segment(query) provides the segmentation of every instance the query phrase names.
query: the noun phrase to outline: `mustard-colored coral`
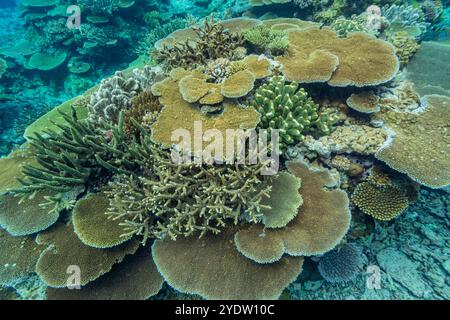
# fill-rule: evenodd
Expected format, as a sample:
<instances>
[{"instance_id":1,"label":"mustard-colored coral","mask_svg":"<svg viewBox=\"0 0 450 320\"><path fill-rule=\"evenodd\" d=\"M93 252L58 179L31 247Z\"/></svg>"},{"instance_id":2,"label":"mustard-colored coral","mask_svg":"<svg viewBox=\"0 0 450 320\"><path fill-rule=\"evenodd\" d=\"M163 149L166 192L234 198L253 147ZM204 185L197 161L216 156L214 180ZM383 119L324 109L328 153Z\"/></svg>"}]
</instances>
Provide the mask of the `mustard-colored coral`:
<instances>
[{"instance_id":1,"label":"mustard-colored coral","mask_svg":"<svg viewBox=\"0 0 450 320\"><path fill-rule=\"evenodd\" d=\"M395 218L405 211L409 204L407 195L403 190L397 187L389 185L384 186L380 186L370 182L363 182L358 185L352 196L352 200L362 211L378 220L387 221L391 220Z\"/></svg>"},{"instance_id":2,"label":"mustard-colored coral","mask_svg":"<svg viewBox=\"0 0 450 320\"><path fill-rule=\"evenodd\" d=\"M224 97L231 98L237 98L245 96L253 89L256 78L252 72L248 70L244 70L236 73L227 78L223 83L222 88L222 93Z\"/></svg>"},{"instance_id":3,"label":"mustard-colored coral","mask_svg":"<svg viewBox=\"0 0 450 320\"><path fill-rule=\"evenodd\" d=\"M327 82L332 86L341 87L353 85L359 87L378 85L393 79L399 68L399 63L392 45L367 34L360 32L352 33L346 38L339 38L335 32L328 28L321 29L313 27L303 30L289 30L290 50L290 55L276 58L283 65L283 72L288 80L307 83L316 82Z\"/></svg>"},{"instance_id":4,"label":"mustard-colored coral","mask_svg":"<svg viewBox=\"0 0 450 320\"><path fill-rule=\"evenodd\" d=\"M284 228L276 229L265 229L263 225L254 225L238 231L235 237L235 242L239 251L249 258L259 263L270 263L279 260L285 254L296 256L306 256L322 254L332 249L342 240L350 226L351 217L348 205L349 201L346 193L340 189L328 190L324 188L336 186L336 182L327 170L316 170L301 162L288 162L288 168L292 174L301 179L302 185L299 191L303 199L303 204L299 207L297 216Z\"/></svg>"},{"instance_id":5,"label":"mustard-colored coral","mask_svg":"<svg viewBox=\"0 0 450 320\"><path fill-rule=\"evenodd\" d=\"M172 140L172 134L175 130L180 129L188 130L195 141L194 126L196 122L202 123L203 130L216 129L225 134L225 130L230 129L250 129L255 128L260 119L259 113L252 108L244 109L233 103L226 103L222 114L215 116L209 116L205 115L195 106L185 101L179 91L178 83L169 77L163 81L154 85L151 90L155 95L160 97L160 103L164 106L156 122L152 127L152 137L153 141L169 146L176 142Z\"/></svg>"},{"instance_id":6,"label":"mustard-colored coral","mask_svg":"<svg viewBox=\"0 0 450 320\"><path fill-rule=\"evenodd\" d=\"M348 106L353 109L359 112L367 114L375 113L380 111L379 100L377 96L370 92L363 92L356 94L352 94L346 101Z\"/></svg>"},{"instance_id":7,"label":"mustard-colored coral","mask_svg":"<svg viewBox=\"0 0 450 320\"><path fill-rule=\"evenodd\" d=\"M399 59L402 66L406 65L414 55L420 47L420 46L415 37L410 36L408 33L403 31L404 32L397 32L392 35L387 40L394 45L396 53Z\"/></svg>"},{"instance_id":8,"label":"mustard-colored coral","mask_svg":"<svg viewBox=\"0 0 450 320\"><path fill-rule=\"evenodd\" d=\"M198 294L207 299L277 299L288 285L295 280L302 270L303 257L284 257L275 263L267 264L260 264L246 258L236 250L233 243L234 229L229 229L218 235L207 235L201 239L197 237L181 238L174 241L168 239L155 241L152 250L154 260L165 280L174 288L179 291L192 294Z\"/></svg>"}]
</instances>

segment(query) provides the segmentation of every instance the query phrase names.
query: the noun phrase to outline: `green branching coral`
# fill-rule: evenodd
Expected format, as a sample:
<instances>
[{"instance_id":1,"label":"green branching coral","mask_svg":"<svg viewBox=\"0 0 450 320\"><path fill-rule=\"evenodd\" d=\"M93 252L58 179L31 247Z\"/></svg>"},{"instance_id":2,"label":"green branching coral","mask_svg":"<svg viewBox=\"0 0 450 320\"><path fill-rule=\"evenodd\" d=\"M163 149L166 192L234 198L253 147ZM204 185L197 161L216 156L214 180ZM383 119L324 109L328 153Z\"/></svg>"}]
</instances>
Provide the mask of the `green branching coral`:
<instances>
[{"instance_id":1,"label":"green branching coral","mask_svg":"<svg viewBox=\"0 0 450 320\"><path fill-rule=\"evenodd\" d=\"M282 76L278 76L272 78L269 82L258 88L251 104L261 115L261 121L258 128L264 129L268 129L270 135L271 131L275 129L279 129L280 145L281 151L289 145L297 143L303 140L305 134L310 133L324 135L331 133L332 127L338 120L337 116L325 112L321 113L318 106L309 96L307 92L296 83L286 84Z\"/></svg>"},{"instance_id":2,"label":"green branching coral","mask_svg":"<svg viewBox=\"0 0 450 320\"><path fill-rule=\"evenodd\" d=\"M248 41L256 50L260 52L264 52L268 50L274 55L281 55L287 51L289 46L289 42L288 35L287 31L281 30L274 30L270 27L263 25L259 25L261 26L256 26L248 30L244 31L243 35L246 41Z\"/></svg>"},{"instance_id":3,"label":"green branching coral","mask_svg":"<svg viewBox=\"0 0 450 320\"><path fill-rule=\"evenodd\" d=\"M157 61L163 64L167 68L171 69L181 67L188 69L194 69L197 67L206 65L208 61L223 58L231 60L240 60L245 54L245 49L243 48L244 40L242 35L233 33L226 29L221 22L216 22L213 16L206 18L203 26L199 27L195 26L191 27L197 36L195 41L189 40L177 43L172 46L165 45L161 50L154 51L154 55Z\"/></svg>"},{"instance_id":4,"label":"green branching coral","mask_svg":"<svg viewBox=\"0 0 450 320\"><path fill-rule=\"evenodd\" d=\"M55 192L67 192L84 185L92 178L99 177L106 172L125 172L135 165L130 159L129 147L123 130L124 124L122 112L119 117L119 124L112 126L105 123L103 129L95 128L93 124L84 120L79 120L73 107L71 115L60 112L67 124L67 125L54 124L62 131L58 133L51 130L47 130L29 137L31 146L34 151L38 166L28 165L23 166L24 179L20 179L22 187L14 191L24 193L33 193L40 190L49 190Z\"/></svg>"},{"instance_id":5,"label":"green branching coral","mask_svg":"<svg viewBox=\"0 0 450 320\"><path fill-rule=\"evenodd\" d=\"M147 159L145 174L141 176L131 175L118 175L110 184L110 189L106 192L110 198L110 207L108 215L113 219L125 219L123 236L132 235L142 236L145 243L149 238L161 238L167 236L175 240L179 235L188 236L195 234L201 236L208 232L217 234L227 225L244 221L257 222L262 218L262 209L267 207L261 203L263 198L268 196L271 188L260 173L265 164L251 165L222 165L208 166L204 164L189 163L177 164L172 161L170 154L153 144L147 135L143 135L141 146L143 158Z\"/></svg>"},{"instance_id":6,"label":"green branching coral","mask_svg":"<svg viewBox=\"0 0 450 320\"><path fill-rule=\"evenodd\" d=\"M332 29L336 32L339 37L345 37L351 32L356 32L360 31L363 32L367 32L367 30L364 26L363 24L356 20L351 20L343 18L338 18L331 26Z\"/></svg>"}]
</instances>

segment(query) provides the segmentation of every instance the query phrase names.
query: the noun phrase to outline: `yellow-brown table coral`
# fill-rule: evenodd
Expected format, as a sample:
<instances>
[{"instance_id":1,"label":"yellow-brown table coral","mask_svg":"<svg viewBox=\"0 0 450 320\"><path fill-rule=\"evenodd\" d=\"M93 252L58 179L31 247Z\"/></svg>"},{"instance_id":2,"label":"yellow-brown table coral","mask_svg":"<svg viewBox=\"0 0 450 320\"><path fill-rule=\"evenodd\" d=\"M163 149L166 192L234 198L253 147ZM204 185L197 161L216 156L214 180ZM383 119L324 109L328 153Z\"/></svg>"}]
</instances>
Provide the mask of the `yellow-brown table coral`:
<instances>
[{"instance_id":1,"label":"yellow-brown table coral","mask_svg":"<svg viewBox=\"0 0 450 320\"><path fill-rule=\"evenodd\" d=\"M335 32L328 28L319 29L315 26L304 30L289 30L290 54L276 59L283 65L283 72L288 80L306 83L317 82L327 82L332 86L341 87L353 85L359 87L378 85L393 79L399 68L399 62L392 45L365 33L359 32L352 33L346 38L339 38Z\"/></svg>"},{"instance_id":2,"label":"yellow-brown table coral","mask_svg":"<svg viewBox=\"0 0 450 320\"><path fill-rule=\"evenodd\" d=\"M73 290L65 288L47 288L47 300L145 300L158 293L161 288L163 283L163 279L153 262L149 248L143 246L136 254L125 257L124 261L114 266L109 273L90 283L78 290Z\"/></svg>"},{"instance_id":3,"label":"yellow-brown table coral","mask_svg":"<svg viewBox=\"0 0 450 320\"><path fill-rule=\"evenodd\" d=\"M277 262L270 264L259 264L245 257L237 251L233 243L233 238L236 230L232 228L217 235L207 235L200 239L198 237L180 238L175 241L168 239L155 241L152 248L153 258L159 270L168 284L177 290L185 293L198 294L207 299L278 299L285 287L295 280L302 270L303 257L284 257Z\"/></svg>"},{"instance_id":4,"label":"yellow-brown table coral","mask_svg":"<svg viewBox=\"0 0 450 320\"><path fill-rule=\"evenodd\" d=\"M386 126L393 132L393 138L381 150L376 153L376 157L384 162L390 167L398 171L406 174L415 181L431 188L442 188L450 185L450 135L450 98L445 96L431 95L424 98L425 107L421 112L411 113L403 113L391 111L382 114L378 114L380 119L384 121Z\"/></svg>"},{"instance_id":5,"label":"yellow-brown table coral","mask_svg":"<svg viewBox=\"0 0 450 320\"><path fill-rule=\"evenodd\" d=\"M380 111L380 107L378 103L379 99L377 96L370 92L362 92L357 94L353 94L346 100L347 104L350 108L362 113L368 114L375 113Z\"/></svg>"},{"instance_id":6,"label":"yellow-brown table coral","mask_svg":"<svg viewBox=\"0 0 450 320\"><path fill-rule=\"evenodd\" d=\"M152 139L156 142L169 146L173 144L172 137L172 133L178 129L184 129L188 130L193 138L195 138L194 131L195 122L202 123L203 132L209 129L216 129L225 134L226 129L250 129L255 128L260 118L259 113L252 108L244 109L233 103L226 103L223 113L217 116L208 116L203 114L200 109L184 100L179 88L178 84L174 79L168 78L152 87L153 94L160 97L160 103L164 106L156 122L152 127ZM181 72L179 69L176 73Z\"/></svg>"},{"instance_id":7,"label":"yellow-brown table coral","mask_svg":"<svg viewBox=\"0 0 450 320\"><path fill-rule=\"evenodd\" d=\"M316 170L301 162L288 162L288 169L303 182L300 191L303 202L296 217L284 228L278 229L266 229L261 225L255 225L237 232L234 240L239 251L248 258L259 263L271 263L282 258L284 254L295 256L308 256L322 254L332 249L342 240L350 226L351 215L348 207L349 203L347 195L344 191L336 189L327 191L325 187L333 187L336 183L327 170Z\"/></svg>"}]
</instances>

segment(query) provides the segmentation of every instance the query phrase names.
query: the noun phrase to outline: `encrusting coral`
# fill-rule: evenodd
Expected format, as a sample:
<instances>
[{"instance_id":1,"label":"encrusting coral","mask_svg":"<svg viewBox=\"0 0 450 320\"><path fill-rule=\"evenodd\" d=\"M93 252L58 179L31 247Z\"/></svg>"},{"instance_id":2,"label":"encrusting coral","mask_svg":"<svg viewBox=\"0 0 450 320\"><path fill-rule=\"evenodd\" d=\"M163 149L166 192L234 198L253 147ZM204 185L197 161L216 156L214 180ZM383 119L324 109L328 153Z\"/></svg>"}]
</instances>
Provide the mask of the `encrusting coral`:
<instances>
[{"instance_id":1,"label":"encrusting coral","mask_svg":"<svg viewBox=\"0 0 450 320\"><path fill-rule=\"evenodd\" d=\"M302 141L305 134L311 134L326 135L331 133L333 124L338 121L338 116L319 111L319 106L308 96L307 92L296 83L286 84L282 76L274 77L267 83L257 89L253 100L251 101L250 106L254 107L261 115L261 121L257 127L269 130L269 136L273 130L278 130L280 139L280 145L281 151L288 146Z\"/></svg>"}]
</instances>

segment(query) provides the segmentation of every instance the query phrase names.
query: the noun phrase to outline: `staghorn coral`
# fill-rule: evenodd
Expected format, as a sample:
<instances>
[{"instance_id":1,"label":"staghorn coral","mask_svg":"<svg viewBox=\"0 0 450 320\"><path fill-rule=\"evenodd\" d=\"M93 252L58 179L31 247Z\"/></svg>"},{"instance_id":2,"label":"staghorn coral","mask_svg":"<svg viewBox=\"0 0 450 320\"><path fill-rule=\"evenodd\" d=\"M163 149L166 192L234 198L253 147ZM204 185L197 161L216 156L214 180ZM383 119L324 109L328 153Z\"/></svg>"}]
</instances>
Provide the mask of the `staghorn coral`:
<instances>
[{"instance_id":1,"label":"staghorn coral","mask_svg":"<svg viewBox=\"0 0 450 320\"><path fill-rule=\"evenodd\" d=\"M396 32L388 37L388 41L392 43L396 49L396 53L399 59L402 66L406 65L414 55L420 47L420 46L415 38L410 36L405 32Z\"/></svg>"},{"instance_id":2,"label":"staghorn coral","mask_svg":"<svg viewBox=\"0 0 450 320\"><path fill-rule=\"evenodd\" d=\"M403 113L392 111L381 113L378 116L393 133L393 137L376 154L376 158L384 162L390 167L398 171L406 174L415 181L430 188L442 188L448 186L450 182L449 157L449 132L448 127L450 122L449 117L450 100L447 96L432 95L424 97L424 107L416 113Z\"/></svg>"},{"instance_id":3,"label":"staghorn coral","mask_svg":"<svg viewBox=\"0 0 450 320\"><path fill-rule=\"evenodd\" d=\"M111 271L78 290L73 290L65 288L47 288L47 300L145 300L158 293L161 288L164 280L158 271L154 262L153 262L149 248L141 248L133 255L128 256L120 263L112 267Z\"/></svg>"},{"instance_id":4,"label":"staghorn coral","mask_svg":"<svg viewBox=\"0 0 450 320\"><path fill-rule=\"evenodd\" d=\"M171 46L158 44L163 47L159 50L154 51L154 55L157 61L162 63L168 69L179 67L190 68L195 68L202 65L206 65L208 61L223 58L231 60L236 60L240 58L238 53L244 42L242 36L229 31L221 22L216 22L213 16L206 18L203 27L192 26L190 31L195 33L194 40L187 39L183 42L177 42Z\"/></svg>"},{"instance_id":5,"label":"staghorn coral","mask_svg":"<svg viewBox=\"0 0 450 320\"><path fill-rule=\"evenodd\" d=\"M339 37L347 37L348 34L352 32L368 32L368 31L363 24L356 20L350 20L342 17L337 19L332 23L331 27L336 33Z\"/></svg>"},{"instance_id":6,"label":"staghorn coral","mask_svg":"<svg viewBox=\"0 0 450 320\"><path fill-rule=\"evenodd\" d=\"M232 227L217 235L207 235L200 239L196 237L182 238L173 241L169 239L155 241L152 247L153 258L159 270L167 282L178 291L193 294L198 294L207 299L278 299L285 287L296 279L302 270L303 257L284 257L277 262L270 264L262 264L256 263L246 258L237 251L233 244L233 238L235 231Z\"/></svg>"},{"instance_id":7,"label":"staghorn coral","mask_svg":"<svg viewBox=\"0 0 450 320\"><path fill-rule=\"evenodd\" d=\"M34 272L37 261L44 247L37 244L32 237L14 237L4 230L0 228L0 285L10 285L14 282L25 277Z\"/></svg>"},{"instance_id":8,"label":"staghorn coral","mask_svg":"<svg viewBox=\"0 0 450 320\"><path fill-rule=\"evenodd\" d=\"M406 210L409 204L408 198L405 191L395 186L390 185L382 186L370 182L364 182L359 184L352 195L352 202L361 209L365 214L369 215L378 220L387 221L394 219Z\"/></svg>"},{"instance_id":9,"label":"staghorn coral","mask_svg":"<svg viewBox=\"0 0 450 320\"><path fill-rule=\"evenodd\" d=\"M36 271L39 276L49 287L62 288L67 286L68 276L67 271L69 266L76 265L80 267L81 273L80 285L83 286L97 279L102 275L110 271L114 264L120 263L126 255L135 253L138 249L139 243L134 241L130 241L121 245L108 249L100 249L87 246L80 241L74 232L72 225L66 225L59 223L37 236L36 241L39 244L48 247L42 252L36 265Z\"/></svg>"},{"instance_id":10,"label":"staghorn coral","mask_svg":"<svg viewBox=\"0 0 450 320\"><path fill-rule=\"evenodd\" d=\"M346 243L327 253L319 259L318 269L323 278L327 281L334 283L351 281L357 276L364 261L365 261L365 257L359 247L352 243Z\"/></svg>"},{"instance_id":11,"label":"staghorn coral","mask_svg":"<svg viewBox=\"0 0 450 320\"><path fill-rule=\"evenodd\" d=\"M324 187L331 188L337 184L328 170L316 170L301 162L288 162L288 169L297 177L301 179L302 185L300 189L300 193L303 199L303 204L299 207L297 216L284 228L276 229L265 229L263 225L254 225L238 231L234 239L238 251L245 255L246 257L259 263L270 263L280 260L285 253L294 256L308 256L322 254L332 249L342 240L350 226L351 215L348 207L349 203L346 193L340 189L329 190Z\"/></svg>"},{"instance_id":12,"label":"staghorn coral","mask_svg":"<svg viewBox=\"0 0 450 320\"><path fill-rule=\"evenodd\" d=\"M331 114L319 112L319 106L315 104L304 89L299 87L297 83L286 84L282 76L278 76L272 78L269 82L258 88L253 99L249 105L253 107L261 114L261 121L258 126L260 129L268 129L270 135L272 130L279 130L280 142L280 147L282 151L288 146L299 142L303 140L305 134L316 133L322 135L330 134L332 129L333 124L337 122L338 118Z\"/></svg>"},{"instance_id":13,"label":"staghorn coral","mask_svg":"<svg viewBox=\"0 0 450 320\"><path fill-rule=\"evenodd\" d=\"M58 193L68 192L78 187L82 187L92 179L97 178L108 172L127 172L135 167L136 163L132 161L128 142L124 130L123 112L119 114L119 124L113 126L105 124L104 130L111 133L108 135L88 121L79 120L74 109L72 109L72 114L68 115L58 110L67 124L56 126L61 130L60 134L51 130L35 133L35 137L29 137L30 144L34 151L39 166L27 165L23 166L24 179L19 179L21 187L13 191L20 193L32 193L42 190L46 190Z\"/></svg>"},{"instance_id":14,"label":"staghorn coral","mask_svg":"<svg viewBox=\"0 0 450 320\"><path fill-rule=\"evenodd\" d=\"M347 105L352 109L362 113L369 114L375 113L381 111L379 104L379 98L371 92L366 91L355 94L352 94L346 101Z\"/></svg>"},{"instance_id":15,"label":"staghorn coral","mask_svg":"<svg viewBox=\"0 0 450 320\"><path fill-rule=\"evenodd\" d=\"M335 32L328 28L319 29L315 26L304 30L289 30L290 54L276 59L282 66L282 70L288 81L296 81L302 83L325 82L332 86L343 87L352 85L358 87L378 85L387 82L393 78L399 69L399 62L392 45L365 33L357 32L351 34L345 38L339 38ZM366 55L366 59L359 58Z\"/></svg>"},{"instance_id":16,"label":"staghorn coral","mask_svg":"<svg viewBox=\"0 0 450 320\"><path fill-rule=\"evenodd\" d=\"M139 88L140 90L139 82L132 78L125 79L123 73L118 71L112 78L102 80L100 86L96 92L91 95L91 99L88 106L89 112L89 120L93 123L99 124L103 121L114 123L117 123L120 111L125 111L131 107L131 99L138 94Z\"/></svg>"},{"instance_id":17,"label":"staghorn coral","mask_svg":"<svg viewBox=\"0 0 450 320\"><path fill-rule=\"evenodd\" d=\"M281 55L285 53L288 49L289 45L288 33L283 30L275 30L265 25L259 25L261 26L256 26L251 29L244 31L243 35L246 41L250 43L257 51L261 53L267 51L274 55Z\"/></svg>"},{"instance_id":18,"label":"staghorn coral","mask_svg":"<svg viewBox=\"0 0 450 320\"><path fill-rule=\"evenodd\" d=\"M265 184L260 170L267 164L249 165L220 165L211 166L194 163L177 164L172 162L171 155L156 147L146 138L144 144L148 150L150 164L146 170L147 174L143 176L131 176L123 175L116 177L110 185L111 190L106 191L110 198L110 207L107 214L113 219L126 220L122 224L124 228L124 235L137 235L143 237L143 243L152 238L162 238L166 236L176 240L179 235L187 237L193 235L202 237L207 233L217 234L228 224L237 224L242 221L258 222L262 217L261 209L266 207L262 204L263 198L267 195L271 188L269 184Z\"/></svg>"}]
</instances>

